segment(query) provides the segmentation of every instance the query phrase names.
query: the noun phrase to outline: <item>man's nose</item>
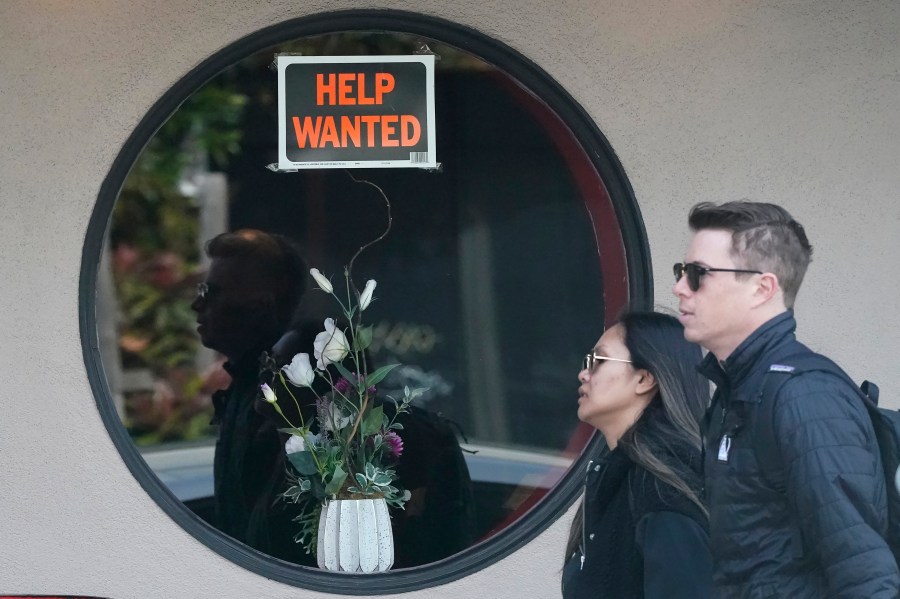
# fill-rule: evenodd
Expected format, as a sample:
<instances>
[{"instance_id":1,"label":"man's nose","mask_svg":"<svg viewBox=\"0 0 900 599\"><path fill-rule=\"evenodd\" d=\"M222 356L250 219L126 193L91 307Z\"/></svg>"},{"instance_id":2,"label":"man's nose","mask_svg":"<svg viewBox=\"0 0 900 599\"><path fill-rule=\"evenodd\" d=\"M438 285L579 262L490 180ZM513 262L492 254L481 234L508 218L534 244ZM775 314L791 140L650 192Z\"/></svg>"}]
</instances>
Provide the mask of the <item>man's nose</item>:
<instances>
[{"instance_id":1,"label":"man's nose","mask_svg":"<svg viewBox=\"0 0 900 599\"><path fill-rule=\"evenodd\" d=\"M687 296L690 292L690 288L687 284L686 277L682 275L675 283L672 288L672 294L679 298Z\"/></svg>"},{"instance_id":2,"label":"man's nose","mask_svg":"<svg viewBox=\"0 0 900 599\"><path fill-rule=\"evenodd\" d=\"M201 311L202 307L206 300L202 296L198 294L191 303L190 307L193 311L198 313Z\"/></svg>"}]
</instances>

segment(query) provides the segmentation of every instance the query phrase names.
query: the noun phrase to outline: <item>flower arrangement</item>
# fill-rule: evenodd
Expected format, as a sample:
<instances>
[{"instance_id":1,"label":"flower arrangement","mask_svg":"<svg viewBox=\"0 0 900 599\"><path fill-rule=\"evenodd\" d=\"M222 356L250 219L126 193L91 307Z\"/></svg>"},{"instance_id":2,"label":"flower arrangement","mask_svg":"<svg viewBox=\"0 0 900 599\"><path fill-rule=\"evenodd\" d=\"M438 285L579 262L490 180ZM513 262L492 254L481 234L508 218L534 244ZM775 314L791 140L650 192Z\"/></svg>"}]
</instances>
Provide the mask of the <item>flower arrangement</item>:
<instances>
[{"instance_id":1,"label":"flower arrangement","mask_svg":"<svg viewBox=\"0 0 900 599\"><path fill-rule=\"evenodd\" d=\"M402 509L411 494L399 487L394 466L403 451L402 426L396 417L409 411L410 402L425 390L405 387L403 398L386 397L395 405L390 417L376 399L376 387L397 364L387 365L368 373L365 352L373 340L372 326L363 326L361 315L373 300L376 282L369 279L362 292L356 292L349 269L345 269L346 299L342 300L335 291L329 279L313 268L310 273L320 289L334 297L349 327L343 331L331 317L324 321L324 330L315 337L313 352L314 367L308 353L297 353L288 365L273 373L294 404L289 418L286 414L274 389L266 383L261 386L263 396L288 426L279 430L291 434L284 448L293 471L288 473L289 486L282 496L286 501L301 505L301 513L293 520L301 526L293 540L305 546L307 553L315 553L319 518L323 503L328 499L384 498L389 506ZM315 418L307 423L292 387L310 389L316 396ZM328 387L316 384L318 380L326 382ZM328 389L323 393L317 392L315 387Z\"/></svg>"}]
</instances>

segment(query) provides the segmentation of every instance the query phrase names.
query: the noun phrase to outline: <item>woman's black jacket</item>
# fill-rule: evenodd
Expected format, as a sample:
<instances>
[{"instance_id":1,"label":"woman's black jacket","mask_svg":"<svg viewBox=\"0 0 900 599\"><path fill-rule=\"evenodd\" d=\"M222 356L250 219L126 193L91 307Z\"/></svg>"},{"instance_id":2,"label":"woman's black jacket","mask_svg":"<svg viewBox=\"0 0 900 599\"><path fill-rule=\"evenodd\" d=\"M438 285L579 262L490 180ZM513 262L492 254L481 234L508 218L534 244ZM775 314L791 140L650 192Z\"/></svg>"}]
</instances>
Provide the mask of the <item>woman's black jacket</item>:
<instances>
[{"instance_id":1,"label":"woman's black jacket","mask_svg":"<svg viewBox=\"0 0 900 599\"><path fill-rule=\"evenodd\" d=\"M589 463L586 481L584 505L584 522L581 548L565 564L562 580L563 599L589 598L632 599L703 599L709 596L711 576L711 557L709 552L707 519L698 507L686 497L629 459L620 447ZM667 456L666 460L676 460L697 471L700 461L699 450L687 449Z\"/></svg>"}]
</instances>

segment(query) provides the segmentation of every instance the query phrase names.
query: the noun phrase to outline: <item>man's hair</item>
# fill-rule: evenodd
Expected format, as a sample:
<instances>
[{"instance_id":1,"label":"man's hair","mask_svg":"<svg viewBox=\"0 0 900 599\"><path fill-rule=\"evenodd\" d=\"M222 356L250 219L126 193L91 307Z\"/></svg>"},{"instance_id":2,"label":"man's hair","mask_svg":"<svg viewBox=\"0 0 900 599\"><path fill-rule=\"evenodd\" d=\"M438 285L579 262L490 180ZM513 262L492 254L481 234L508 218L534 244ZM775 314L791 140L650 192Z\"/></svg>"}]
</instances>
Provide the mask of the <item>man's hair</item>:
<instances>
[{"instance_id":1,"label":"man's hair","mask_svg":"<svg viewBox=\"0 0 900 599\"><path fill-rule=\"evenodd\" d=\"M745 201L734 201L718 205L708 202L699 203L690 210L689 225L694 232L707 229L720 229L732 232L732 246L731 255L738 268L775 273L782 288L786 307L792 307L812 256L813 249L808 240L803 227L783 208L774 204Z\"/></svg>"},{"instance_id":2,"label":"man's hair","mask_svg":"<svg viewBox=\"0 0 900 599\"><path fill-rule=\"evenodd\" d=\"M244 259L264 281L274 296L278 320L285 326L290 322L298 308L306 287L307 265L295 243L286 237L278 234L272 234L253 229L242 229L236 231L223 233L209 240L205 246L205 253L212 259Z\"/></svg>"}]
</instances>

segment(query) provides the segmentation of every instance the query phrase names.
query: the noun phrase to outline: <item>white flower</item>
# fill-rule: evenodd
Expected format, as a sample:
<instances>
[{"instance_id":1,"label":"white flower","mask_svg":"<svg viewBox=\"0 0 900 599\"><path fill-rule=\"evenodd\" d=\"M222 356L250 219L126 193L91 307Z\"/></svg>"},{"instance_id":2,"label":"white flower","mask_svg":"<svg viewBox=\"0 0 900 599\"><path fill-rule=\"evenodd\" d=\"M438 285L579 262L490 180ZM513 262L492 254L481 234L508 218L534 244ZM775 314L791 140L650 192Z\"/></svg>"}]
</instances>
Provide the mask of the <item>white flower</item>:
<instances>
[{"instance_id":1,"label":"white flower","mask_svg":"<svg viewBox=\"0 0 900 599\"><path fill-rule=\"evenodd\" d=\"M333 293L333 288L329 279L328 279L323 275L320 272L317 268L311 268L310 271L311 276L313 277L320 289L328 293Z\"/></svg>"},{"instance_id":2,"label":"white flower","mask_svg":"<svg viewBox=\"0 0 900 599\"><path fill-rule=\"evenodd\" d=\"M306 431L303 436L292 434L285 444L285 448L286 454L290 454L310 450L318 443L319 439L318 435Z\"/></svg>"},{"instance_id":3,"label":"white flower","mask_svg":"<svg viewBox=\"0 0 900 599\"><path fill-rule=\"evenodd\" d=\"M324 429L333 432L339 431L347 426L350 422L351 418L343 414L339 406L332 402L329 402L320 413L320 421Z\"/></svg>"},{"instance_id":4,"label":"white flower","mask_svg":"<svg viewBox=\"0 0 900 599\"><path fill-rule=\"evenodd\" d=\"M277 400L274 390L267 384L262 384L261 389L265 400L270 403L274 404Z\"/></svg>"},{"instance_id":5,"label":"white flower","mask_svg":"<svg viewBox=\"0 0 900 599\"><path fill-rule=\"evenodd\" d=\"M291 435L287 441L285 445L285 450L286 454L298 453L306 450L306 443L303 437L296 435Z\"/></svg>"},{"instance_id":6,"label":"white flower","mask_svg":"<svg viewBox=\"0 0 900 599\"><path fill-rule=\"evenodd\" d=\"M360 312L366 309L370 303L373 297L373 292L376 286L376 281L371 279L367 281L367 282L363 291L360 296L359 305Z\"/></svg>"},{"instance_id":7,"label":"white flower","mask_svg":"<svg viewBox=\"0 0 900 599\"><path fill-rule=\"evenodd\" d=\"M309 354L305 353L298 353L293 358L290 364L283 367L282 369L288 378L294 385L302 387L310 387L314 380L315 374L311 365Z\"/></svg>"},{"instance_id":8,"label":"white flower","mask_svg":"<svg viewBox=\"0 0 900 599\"><path fill-rule=\"evenodd\" d=\"M330 364L342 361L349 351L349 344L344 334L341 330L336 328L334 320L329 318L324 321L325 330L317 335L314 341L314 356L317 362L317 369L322 370Z\"/></svg>"}]
</instances>

